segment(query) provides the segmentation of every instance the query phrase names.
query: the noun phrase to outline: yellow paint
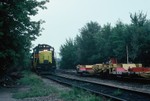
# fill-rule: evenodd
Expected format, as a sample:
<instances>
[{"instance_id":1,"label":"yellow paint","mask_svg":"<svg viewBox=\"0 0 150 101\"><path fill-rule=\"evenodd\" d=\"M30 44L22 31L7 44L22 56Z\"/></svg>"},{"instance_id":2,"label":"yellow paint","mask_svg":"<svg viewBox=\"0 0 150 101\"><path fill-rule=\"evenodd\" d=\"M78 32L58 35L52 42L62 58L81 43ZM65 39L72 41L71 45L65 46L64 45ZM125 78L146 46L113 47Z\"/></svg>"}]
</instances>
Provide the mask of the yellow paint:
<instances>
[{"instance_id":1,"label":"yellow paint","mask_svg":"<svg viewBox=\"0 0 150 101\"><path fill-rule=\"evenodd\" d=\"M129 70L127 69L132 68L136 67L136 64L122 64L122 66L125 70Z\"/></svg>"},{"instance_id":2,"label":"yellow paint","mask_svg":"<svg viewBox=\"0 0 150 101\"><path fill-rule=\"evenodd\" d=\"M50 51L43 51L39 53L39 62L40 64L44 63L44 60L48 60L48 62L52 63L52 52Z\"/></svg>"}]
</instances>

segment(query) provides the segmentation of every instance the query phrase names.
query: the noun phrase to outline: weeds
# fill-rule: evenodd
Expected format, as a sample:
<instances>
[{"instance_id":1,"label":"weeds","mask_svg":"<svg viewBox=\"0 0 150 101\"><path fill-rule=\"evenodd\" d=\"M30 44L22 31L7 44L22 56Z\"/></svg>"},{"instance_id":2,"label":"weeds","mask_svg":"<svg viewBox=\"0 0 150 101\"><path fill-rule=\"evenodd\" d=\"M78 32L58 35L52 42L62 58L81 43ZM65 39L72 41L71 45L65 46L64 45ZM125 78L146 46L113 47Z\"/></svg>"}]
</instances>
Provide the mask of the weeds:
<instances>
[{"instance_id":1,"label":"weeds","mask_svg":"<svg viewBox=\"0 0 150 101\"><path fill-rule=\"evenodd\" d=\"M67 92L63 91L65 92L61 92L60 97L66 101L102 101L102 99L100 97L93 95L90 93L86 91L80 89L74 88L73 89Z\"/></svg>"},{"instance_id":2,"label":"weeds","mask_svg":"<svg viewBox=\"0 0 150 101\"><path fill-rule=\"evenodd\" d=\"M51 86L46 86L40 77L30 72L25 72L23 73L24 77L18 81L21 85L24 85L29 86L29 90L22 92L18 92L14 94L13 95L14 98L19 99L27 98L31 97L46 96L52 93L56 93L58 90L55 88Z\"/></svg>"},{"instance_id":3,"label":"weeds","mask_svg":"<svg viewBox=\"0 0 150 101\"><path fill-rule=\"evenodd\" d=\"M18 81L21 85L29 86L27 87L30 88L25 91L21 92L20 91L13 94L13 97L17 99L29 98L34 97L43 96L47 96L51 94L56 94L65 101L102 101L102 99L101 98L94 95L86 91L80 89L74 88L70 90L66 91L62 90L59 90L59 89L52 86L46 86L40 77L30 72L26 72L28 71L24 72L23 73L24 77Z\"/></svg>"}]
</instances>

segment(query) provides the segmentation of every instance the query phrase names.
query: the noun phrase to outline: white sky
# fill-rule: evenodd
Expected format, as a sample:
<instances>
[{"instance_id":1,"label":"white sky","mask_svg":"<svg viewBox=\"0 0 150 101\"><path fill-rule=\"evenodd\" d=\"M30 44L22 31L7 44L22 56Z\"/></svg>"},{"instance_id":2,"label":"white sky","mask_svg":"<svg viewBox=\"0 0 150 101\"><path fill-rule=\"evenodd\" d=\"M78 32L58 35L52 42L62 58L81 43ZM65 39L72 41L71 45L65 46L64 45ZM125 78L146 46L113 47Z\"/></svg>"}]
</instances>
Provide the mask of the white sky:
<instances>
[{"instance_id":1,"label":"white sky","mask_svg":"<svg viewBox=\"0 0 150 101\"><path fill-rule=\"evenodd\" d=\"M130 23L130 13L133 13L141 11L144 13L147 13L147 19L150 19L150 0L50 0L50 2L46 5L48 9L46 10L40 10L38 15L37 15L32 19L35 20L41 20L39 19L45 20L46 23L42 24L42 27L46 30L43 30L40 37L39 37L33 42L34 46L38 45L39 44L48 44L54 47L57 55L59 52L60 46L66 42L66 39L71 38L75 38L76 35L79 34L79 29L80 29L85 26L88 22L92 21L96 21L97 22L102 26L105 24L110 23L114 26L118 19L125 23Z\"/></svg>"}]
</instances>

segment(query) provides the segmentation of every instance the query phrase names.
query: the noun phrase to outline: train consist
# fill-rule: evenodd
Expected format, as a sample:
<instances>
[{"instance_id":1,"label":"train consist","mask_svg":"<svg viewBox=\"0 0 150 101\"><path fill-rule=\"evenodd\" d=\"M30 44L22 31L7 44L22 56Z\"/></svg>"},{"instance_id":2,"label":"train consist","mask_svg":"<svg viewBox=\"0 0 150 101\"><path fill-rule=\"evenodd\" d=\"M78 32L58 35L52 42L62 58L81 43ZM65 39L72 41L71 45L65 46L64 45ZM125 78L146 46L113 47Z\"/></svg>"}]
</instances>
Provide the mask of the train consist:
<instances>
[{"instance_id":1,"label":"train consist","mask_svg":"<svg viewBox=\"0 0 150 101\"><path fill-rule=\"evenodd\" d=\"M122 77L137 78L149 78L150 80L150 68L148 67L142 67L142 64L135 64L131 63L129 64L125 64L121 63L119 65L115 59L111 59L109 63L105 64L101 63L103 64L86 65L77 65L76 70L77 68L77 73L81 75L88 75L86 74L90 75L88 74L93 75L100 75L102 77Z\"/></svg>"},{"instance_id":2,"label":"train consist","mask_svg":"<svg viewBox=\"0 0 150 101\"><path fill-rule=\"evenodd\" d=\"M32 57L31 62L32 60L32 67L31 69L37 72L43 72L41 71L45 72L43 71L48 72L54 72L56 68L56 65L54 55L54 48L49 45L45 44L40 44L33 49Z\"/></svg>"}]
</instances>

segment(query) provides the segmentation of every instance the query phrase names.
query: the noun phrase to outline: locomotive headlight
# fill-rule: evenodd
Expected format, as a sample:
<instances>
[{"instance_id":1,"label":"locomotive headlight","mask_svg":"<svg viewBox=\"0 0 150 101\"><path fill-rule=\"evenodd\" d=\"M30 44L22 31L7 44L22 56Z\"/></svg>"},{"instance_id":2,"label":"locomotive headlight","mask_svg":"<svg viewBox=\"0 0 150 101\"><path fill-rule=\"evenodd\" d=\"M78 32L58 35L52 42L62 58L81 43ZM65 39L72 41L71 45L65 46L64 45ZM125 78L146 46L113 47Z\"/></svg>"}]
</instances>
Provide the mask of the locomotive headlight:
<instances>
[{"instance_id":1,"label":"locomotive headlight","mask_svg":"<svg viewBox=\"0 0 150 101\"><path fill-rule=\"evenodd\" d=\"M47 50L42 50L45 51L49 51Z\"/></svg>"},{"instance_id":2,"label":"locomotive headlight","mask_svg":"<svg viewBox=\"0 0 150 101\"><path fill-rule=\"evenodd\" d=\"M52 47L50 50L51 51L53 51Z\"/></svg>"}]
</instances>

